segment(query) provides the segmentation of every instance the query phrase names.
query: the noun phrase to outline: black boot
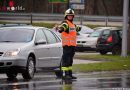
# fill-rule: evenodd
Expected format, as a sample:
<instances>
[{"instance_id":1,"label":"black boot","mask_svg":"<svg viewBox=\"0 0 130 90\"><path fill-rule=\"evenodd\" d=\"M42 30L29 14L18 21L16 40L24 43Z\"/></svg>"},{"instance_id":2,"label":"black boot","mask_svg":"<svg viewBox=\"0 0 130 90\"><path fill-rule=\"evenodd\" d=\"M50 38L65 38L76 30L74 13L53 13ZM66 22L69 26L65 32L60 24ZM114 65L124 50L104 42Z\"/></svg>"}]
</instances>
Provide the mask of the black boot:
<instances>
[{"instance_id":1,"label":"black boot","mask_svg":"<svg viewBox=\"0 0 130 90\"><path fill-rule=\"evenodd\" d=\"M62 79L64 80L68 80L72 79L69 74L69 71L63 71Z\"/></svg>"},{"instance_id":2,"label":"black boot","mask_svg":"<svg viewBox=\"0 0 130 90\"><path fill-rule=\"evenodd\" d=\"M61 79L63 74L64 73L60 70L56 70L55 73L55 74L57 77L55 78L60 79Z\"/></svg>"},{"instance_id":3,"label":"black boot","mask_svg":"<svg viewBox=\"0 0 130 90\"><path fill-rule=\"evenodd\" d=\"M69 70L69 75L71 78L72 79L76 79L78 78L72 75L72 70Z\"/></svg>"}]
</instances>

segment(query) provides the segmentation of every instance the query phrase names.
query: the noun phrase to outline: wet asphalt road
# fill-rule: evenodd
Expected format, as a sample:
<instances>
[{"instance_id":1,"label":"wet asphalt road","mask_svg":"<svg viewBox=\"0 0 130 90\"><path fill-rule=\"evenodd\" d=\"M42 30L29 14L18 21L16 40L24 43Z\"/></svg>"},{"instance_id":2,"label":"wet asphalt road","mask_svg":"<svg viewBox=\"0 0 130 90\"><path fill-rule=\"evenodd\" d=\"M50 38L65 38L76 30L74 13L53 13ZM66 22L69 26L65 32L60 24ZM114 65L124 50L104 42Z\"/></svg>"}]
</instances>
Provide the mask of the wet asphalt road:
<instances>
[{"instance_id":1,"label":"wet asphalt road","mask_svg":"<svg viewBox=\"0 0 130 90\"><path fill-rule=\"evenodd\" d=\"M73 74L79 78L77 80L73 80L63 81L61 79L57 79L53 72L40 72L36 73L34 79L33 79L29 81L23 80L22 76L20 74L16 77L18 78L13 80L8 80L5 74L0 74L0 90L130 90L130 71L121 71L117 72L118 71L114 72L98 72L80 73Z\"/></svg>"}]
</instances>

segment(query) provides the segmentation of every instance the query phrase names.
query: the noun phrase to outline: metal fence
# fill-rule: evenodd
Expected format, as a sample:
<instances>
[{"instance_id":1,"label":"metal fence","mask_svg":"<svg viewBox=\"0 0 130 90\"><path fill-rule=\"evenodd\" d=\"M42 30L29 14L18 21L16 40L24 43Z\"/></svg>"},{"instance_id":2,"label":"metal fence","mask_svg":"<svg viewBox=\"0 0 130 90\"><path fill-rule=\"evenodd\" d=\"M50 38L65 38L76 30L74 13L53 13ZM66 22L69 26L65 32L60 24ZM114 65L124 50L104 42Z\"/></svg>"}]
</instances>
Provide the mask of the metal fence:
<instances>
[{"instance_id":1,"label":"metal fence","mask_svg":"<svg viewBox=\"0 0 130 90\"><path fill-rule=\"evenodd\" d=\"M35 13L0 13L0 22L8 22L23 23L23 22L26 23L41 22L54 22L52 23L60 22L64 19L64 15L62 14L51 14ZM123 19L123 17L121 16L96 16L80 15L76 15L74 21L76 22L80 22L81 25L83 22L94 22L92 23L97 22L102 22L107 26L109 22L120 23L118 22L122 23Z\"/></svg>"}]
</instances>

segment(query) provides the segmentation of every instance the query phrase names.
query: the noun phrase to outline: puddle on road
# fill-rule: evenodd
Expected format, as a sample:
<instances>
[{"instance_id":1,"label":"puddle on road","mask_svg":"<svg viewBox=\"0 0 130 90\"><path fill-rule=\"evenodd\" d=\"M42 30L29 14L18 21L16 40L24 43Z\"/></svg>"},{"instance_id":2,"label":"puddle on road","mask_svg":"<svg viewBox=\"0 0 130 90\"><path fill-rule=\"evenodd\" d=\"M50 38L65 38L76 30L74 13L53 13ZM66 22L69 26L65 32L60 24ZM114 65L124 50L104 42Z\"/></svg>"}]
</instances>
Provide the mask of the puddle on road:
<instances>
[{"instance_id":1,"label":"puddle on road","mask_svg":"<svg viewBox=\"0 0 130 90\"><path fill-rule=\"evenodd\" d=\"M98 90L130 90L130 72L124 71L120 72L112 72L88 73L80 73L75 75L79 78L78 79L74 81L74 80L63 81L60 79L56 79L55 75L54 74L52 75L48 74L44 75L40 74L36 75L36 76L33 80L27 81L25 81L21 78L15 79L17 80L9 81L5 79L7 78L1 79L0 80L0 90L89 90L93 89Z\"/></svg>"}]
</instances>

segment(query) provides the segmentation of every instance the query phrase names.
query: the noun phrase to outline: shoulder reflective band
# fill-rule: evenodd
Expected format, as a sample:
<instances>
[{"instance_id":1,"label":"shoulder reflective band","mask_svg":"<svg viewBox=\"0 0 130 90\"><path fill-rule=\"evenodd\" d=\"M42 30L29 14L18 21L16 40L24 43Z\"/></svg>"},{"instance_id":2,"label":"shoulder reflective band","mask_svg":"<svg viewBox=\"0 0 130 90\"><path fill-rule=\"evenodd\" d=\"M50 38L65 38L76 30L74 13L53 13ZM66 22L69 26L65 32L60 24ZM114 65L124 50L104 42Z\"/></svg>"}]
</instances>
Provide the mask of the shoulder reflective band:
<instances>
[{"instance_id":1,"label":"shoulder reflective band","mask_svg":"<svg viewBox=\"0 0 130 90\"><path fill-rule=\"evenodd\" d=\"M62 23L62 25L61 26L65 29L63 30L67 30L69 27L67 23Z\"/></svg>"}]
</instances>

